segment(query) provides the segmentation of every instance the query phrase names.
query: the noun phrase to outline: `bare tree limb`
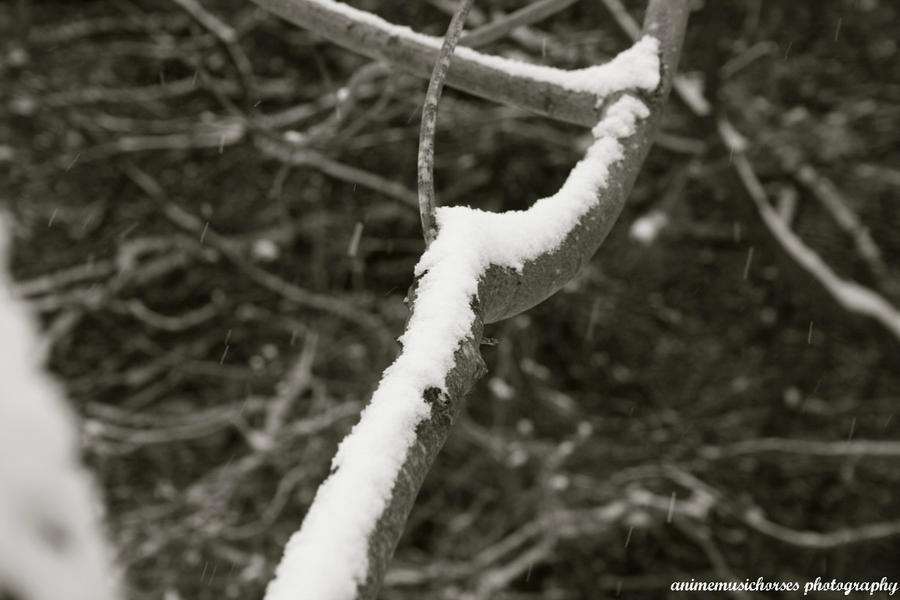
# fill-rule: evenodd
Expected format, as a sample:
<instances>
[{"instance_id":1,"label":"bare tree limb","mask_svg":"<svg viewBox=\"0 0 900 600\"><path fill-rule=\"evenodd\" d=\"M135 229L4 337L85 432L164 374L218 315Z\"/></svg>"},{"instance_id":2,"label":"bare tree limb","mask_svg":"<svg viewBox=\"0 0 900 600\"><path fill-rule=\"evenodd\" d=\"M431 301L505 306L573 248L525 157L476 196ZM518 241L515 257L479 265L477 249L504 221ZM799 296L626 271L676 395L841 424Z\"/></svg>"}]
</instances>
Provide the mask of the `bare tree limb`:
<instances>
[{"instance_id":1,"label":"bare tree limb","mask_svg":"<svg viewBox=\"0 0 900 600\"><path fill-rule=\"evenodd\" d=\"M481 550L465 562L438 562L413 569L395 568L389 572L385 582L389 585L398 587L418 585L435 580L474 580L482 573L482 581L492 579L494 571L504 568L500 564L514 553L526 554L529 542L536 546L549 539L555 541L586 536L597 536L608 532L628 516L631 506L627 498L617 498L608 503L584 509L570 510L554 510L540 515L516 529L497 542Z\"/></svg>"},{"instance_id":2,"label":"bare tree limb","mask_svg":"<svg viewBox=\"0 0 900 600\"><path fill-rule=\"evenodd\" d=\"M756 505L737 510L726 505L723 495L691 474L676 467L668 467L660 474L691 490L690 498L673 503L671 499L642 488L631 489L628 498L632 504L662 512L668 512L680 517L700 522L707 520L715 509L721 509L733 514L745 524L760 533L794 546L818 549L826 549L900 535L900 520L870 523L853 527L845 527L827 532L820 532L796 529L768 520L762 508Z\"/></svg>"},{"instance_id":3,"label":"bare tree limb","mask_svg":"<svg viewBox=\"0 0 900 600\"><path fill-rule=\"evenodd\" d=\"M725 581L739 582L740 578L735 575L724 555L715 542L709 527L705 525L699 526L695 523L684 522L677 518L673 524L687 537L695 542L706 556L720 580ZM728 590L729 595L740 600L749 600L754 597L751 593L741 590Z\"/></svg>"},{"instance_id":4,"label":"bare tree limb","mask_svg":"<svg viewBox=\"0 0 900 600\"><path fill-rule=\"evenodd\" d=\"M565 44L532 27L527 22L502 33L527 51L535 53L540 52L541 56L548 57L566 57L570 55ZM519 11L515 11L507 15L498 16L492 21L490 16L476 7L470 11L467 23L476 28L470 33L474 33L483 28L503 27L508 18L514 17ZM449 15L454 13L454 3L450 0L425 0L433 7ZM550 15L550 6L542 6L538 12L547 12L545 15L536 14L528 19L532 24ZM463 43L464 46L475 48L497 40L491 39L483 44L475 44ZM543 2L539 0L520 10L528 11L529 7Z\"/></svg>"},{"instance_id":5,"label":"bare tree limb","mask_svg":"<svg viewBox=\"0 0 900 600\"><path fill-rule=\"evenodd\" d=\"M882 253L869 230L846 201L838 187L807 162L803 161L797 150L780 146L770 148L780 160L783 168L790 173L815 196L832 217L836 223L853 241L859 256L864 261L883 289L896 297L900 297L900 286L883 259Z\"/></svg>"},{"instance_id":6,"label":"bare tree limb","mask_svg":"<svg viewBox=\"0 0 900 600\"><path fill-rule=\"evenodd\" d=\"M418 157L417 163L419 212L426 246L430 244L436 236L435 211L436 205L433 175L435 133L438 113L438 107L445 79L468 13L472 5L472 0L460 0L459 6L450 23L431 76L424 101L420 131Z\"/></svg>"},{"instance_id":7,"label":"bare tree limb","mask_svg":"<svg viewBox=\"0 0 900 600\"><path fill-rule=\"evenodd\" d=\"M742 441L719 447L709 446L701 449L700 454L705 458L714 460L739 455L768 452L799 454L827 457L863 456L896 457L900 456L900 442L883 440L860 440L827 442L778 438L760 438Z\"/></svg>"},{"instance_id":8,"label":"bare tree limb","mask_svg":"<svg viewBox=\"0 0 900 600\"><path fill-rule=\"evenodd\" d=\"M539 0L463 35L460 41L462 45L474 48L490 44L501 39L516 28L535 23L563 10L579 0Z\"/></svg>"},{"instance_id":9,"label":"bare tree limb","mask_svg":"<svg viewBox=\"0 0 900 600\"><path fill-rule=\"evenodd\" d=\"M767 194L746 155L746 143L727 120L723 119L719 123L720 135L728 148L732 151L732 161L740 179L754 203L764 224L776 240L795 262L816 279L829 293L833 298L847 310L876 320L900 340L900 312L881 295L853 281L841 279L817 253L806 245L784 222L769 202Z\"/></svg>"}]
</instances>

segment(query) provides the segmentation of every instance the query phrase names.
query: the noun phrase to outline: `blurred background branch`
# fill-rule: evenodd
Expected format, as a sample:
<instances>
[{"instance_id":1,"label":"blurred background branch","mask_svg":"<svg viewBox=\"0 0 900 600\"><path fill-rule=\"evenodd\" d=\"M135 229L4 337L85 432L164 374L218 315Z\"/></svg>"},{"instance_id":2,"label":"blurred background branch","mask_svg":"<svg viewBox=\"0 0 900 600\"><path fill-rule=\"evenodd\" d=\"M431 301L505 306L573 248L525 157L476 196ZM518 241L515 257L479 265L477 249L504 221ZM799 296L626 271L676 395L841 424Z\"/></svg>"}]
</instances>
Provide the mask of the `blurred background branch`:
<instances>
[{"instance_id":1,"label":"blurred background branch","mask_svg":"<svg viewBox=\"0 0 900 600\"><path fill-rule=\"evenodd\" d=\"M723 116L749 141L744 154L777 217L842 280L870 289L896 308L900 226L895 23L898 7L887 1L785 3L736 0L694 10L682 68L654 150L603 253L557 295L528 313L485 330L498 343L483 350L489 370L421 493L384 593L394 599L492 594L495 598L659 597L675 578L789 578L891 576L900 555L897 532L898 339L877 321L853 316L779 247L735 171L738 163L716 127ZM247 57L256 87L249 87L227 44L180 4L136 2L29 2L0 4L0 203L12 217L14 289L40 312L53 367L82 418L84 454L103 484L110 526L132 598L239 598L259 596L287 536L301 519L339 439L346 433L393 351L385 337L401 330L412 266L423 248L415 205L415 154L423 80L354 54L240 2L201 0L199 6L235 33L229 42ZM446 89L433 176L444 201L503 211L555 191L589 140L580 129ZM616 20L600 3L575 2L486 44L484 51L571 69L604 62L629 42ZM444 33L448 7L438 0L390 6L359 0L353 5L434 36ZM467 28L507 25L523 4L486 0L470 12ZM630 235L638 218L658 214L649 243ZM298 288L328 304L317 308L294 298ZM345 308L374 326L366 329L335 313ZM643 2L623 2L624 14L639 16Z\"/></svg>"}]
</instances>

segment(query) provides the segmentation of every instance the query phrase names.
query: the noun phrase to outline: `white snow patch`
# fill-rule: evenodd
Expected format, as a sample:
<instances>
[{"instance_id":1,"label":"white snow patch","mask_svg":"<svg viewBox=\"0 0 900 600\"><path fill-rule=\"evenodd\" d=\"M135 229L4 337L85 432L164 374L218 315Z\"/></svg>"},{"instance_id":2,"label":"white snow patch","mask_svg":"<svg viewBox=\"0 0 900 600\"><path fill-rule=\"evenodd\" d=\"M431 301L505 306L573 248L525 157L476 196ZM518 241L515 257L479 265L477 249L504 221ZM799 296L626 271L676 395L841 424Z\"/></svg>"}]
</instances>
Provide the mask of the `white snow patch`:
<instances>
[{"instance_id":1,"label":"white snow patch","mask_svg":"<svg viewBox=\"0 0 900 600\"><path fill-rule=\"evenodd\" d=\"M521 77L558 86L571 91L589 93L598 97L598 101L612 93L629 89L653 90L659 85L660 71L658 63L658 39L645 35L642 39L607 63L578 70L566 70L553 67L528 63L514 59L481 53L471 48L460 46L456 48L455 55L486 67L503 71L514 77ZM444 39L416 32L408 27L393 24L373 14L334 0L311 0L310 4L318 4L326 10L344 15L348 20L364 23L394 36L411 40L439 50Z\"/></svg>"},{"instance_id":2,"label":"white snow patch","mask_svg":"<svg viewBox=\"0 0 900 600\"><path fill-rule=\"evenodd\" d=\"M478 280L491 264L520 270L526 262L558 247L568 233L597 202L598 190L606 185L609 168L624 156L619 139L633 134L636 122L650 115L646 106L635 97L626 95L616 101L593 131L597 138L556 195L539 200L530 209L499 214L466 207L442 207L435 212L439 233L414 270L420 278L414 310L402 339L403 351L386 372L359 422L343 441L333 461L334 473L321 485L300 530L289 541L275 577L267 589L266 600L296 600L303 597L324 600L352 600L359 585L365 581L368 565L368 539L388 501L398 474L415 439L416 426L430 416L430 407L423 394L429 388L445 389L445 377L453 365L454 353L469 333L475 317L469 302L477 293ZM606 73L616 84L593 82L591 89L612 89L626 81L643 81L638 87L652 91L658 83L659 64L655 51L657 41L647 38L622 54L641 54L653 49L652 59L638 61L654 75L637 77L623 73L636 65L630 58ZM353 18L381 20L363 13ZM576 78L576 85L587 85Z\"/></svg>"},{"instance_id":3,"label":"white snow patch","mask_svg":"<svg viewBox=\"0 0 900 600\"><path fill-rule=\"evenodd\" d=\"M553 84L572 91L589 93L602 98L614 92L637 88L648 90L654 90L659 84L660 73L657 60L658 40L650 36L645 36L631 47L619 54L611 62L576 70L565 70L553 67L532 64L508 58L480 53L473 49L459 46L456 51L457 55L483 65L503 71L515 76ZM439 46L440 38L432 38L437 41Z\"/></svg>"},{"instance_id":4,"label":"white snow patch","mask_svg":"<svg viewBox=\"0 0 900 600\"><path fill-rule=\"evenodd\" d=\"M115 596L104 543L97 524L97 506L92 487L78 460L74 421L56 385L42 370L42 348L31 316L13 295L12 286L6 275L6 231L0 218L0 377L0 539L0 588L30 600L108 600Z\"/></svg>"}]
</instances>

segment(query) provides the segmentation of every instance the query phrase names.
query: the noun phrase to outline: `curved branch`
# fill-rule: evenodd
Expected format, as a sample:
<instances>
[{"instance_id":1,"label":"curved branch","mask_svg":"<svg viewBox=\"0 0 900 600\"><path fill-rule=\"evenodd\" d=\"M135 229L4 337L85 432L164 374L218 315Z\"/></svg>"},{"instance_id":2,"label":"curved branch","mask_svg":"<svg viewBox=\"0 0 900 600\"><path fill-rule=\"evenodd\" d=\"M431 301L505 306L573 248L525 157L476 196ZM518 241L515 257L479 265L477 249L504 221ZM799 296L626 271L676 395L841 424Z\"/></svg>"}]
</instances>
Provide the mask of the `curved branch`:
<instances>
[{"instance_id":1,"label":"curved branch","mask_svg":"<svg viewBox=\"0 0 900 600\"><path fill-rule=\"evenodd\" d=\"M424 103L421 122L417 170L418 174L418 196L420 217L426 246L430 244L436 236L436 228L434 217L436 204L434 190L433 170L434 156L434 142L439 103L444 83L454 51L463 29L467 15L472 5L472 0L460 0L460 4L449 25L430 79Z\"/></svg>"},{"instance_id":2,"label":"curved branch","mask_svg":"<svg viewBox=\"0 0 900 600\"><path fill-rule=\"evenodd\" d=\"M289 541L281 565L267 591L266 600L291 600L299 592L325 600L374 599L419 489L464 402L466 394L485 369L479 350L483 324L516 314L545 299L566 283L599 247L620 212L653 139L679 56L688 14L688 0L650 0L644 27L646 37L609 64L574 73L511 66L496 58L478 59L477 65L495 64L508 82L523 88L536 85L534 76L545 77L543 86L590 89L591 105L579 112L569 103L566 114L595 125L595 141L556 196L540 200L527 211L494 214L462 207L443 207L436 212L440 232L416 268L418 278L411 292L412 310L402 342L404 351L387 371L354 430L343 441L333 462L333 473L319 489L301 528ZM376 28L392 34L391 48L420 42L422 37L326 0L254 0L263 5L312 7L346 17L348 12L363 21L348 23L347 31Z\"/></svg>"},{"instance_id":3,"label":"curved branch","mask_svg":"<svg viewBox=\"0 0 900 600\"><path fill-rule=\"evenodd\" d=\"M490 44L499 40L517 28L529 25L544 19L574 4L578 0L537 0L493 22L488 23L462 36L461 43L465 46L474 48Z\"/></svg>"},{"instance_id":4,"label":"curved branch","mask_svg":"<svg viewBox=\"0 0 900 600\"><path fill-rule=\"evenodd\" d=\"M582 84L586 81L597 81L595 70L603 67L594 67L575 72L581 75L577 80L582 85L568 85L574 79L564 70L524 64L518 61L485 55L466 47L459 47L454 56L454 68L447 76L447 85L484 98L519 107L539 115L584 126L593 126L601 119L604 106L597 106L598 96L603 92ZM430 77L442 43L442 39L417 33L407 28L391 24L374 15L331 0L252 0L259 6L296 25L312 31L343 47L374 59L390 63L412 74L425 78Z\"/></svg>"}]
</instances>

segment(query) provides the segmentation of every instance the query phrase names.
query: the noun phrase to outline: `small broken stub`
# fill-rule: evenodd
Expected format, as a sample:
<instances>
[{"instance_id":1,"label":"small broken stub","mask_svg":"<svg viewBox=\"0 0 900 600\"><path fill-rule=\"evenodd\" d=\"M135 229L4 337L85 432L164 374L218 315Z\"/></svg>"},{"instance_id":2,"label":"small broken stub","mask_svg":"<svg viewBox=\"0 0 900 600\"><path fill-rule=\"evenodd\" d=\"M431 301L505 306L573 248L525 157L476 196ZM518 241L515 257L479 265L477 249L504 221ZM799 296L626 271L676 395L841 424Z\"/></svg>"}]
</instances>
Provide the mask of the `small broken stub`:
<instances>
[{"instance_id":1,"label":"small broken stub","mask_svg":"<svg viewBox=\"0 0 900 600\"><path fill-rule=\"evenodd\" d=\"M426 401L427 402L432 405L437 404L444 405L447 401L447 396L438 387L429 387L425 389L423 396Z\"/></svg>"}]
</instances>

